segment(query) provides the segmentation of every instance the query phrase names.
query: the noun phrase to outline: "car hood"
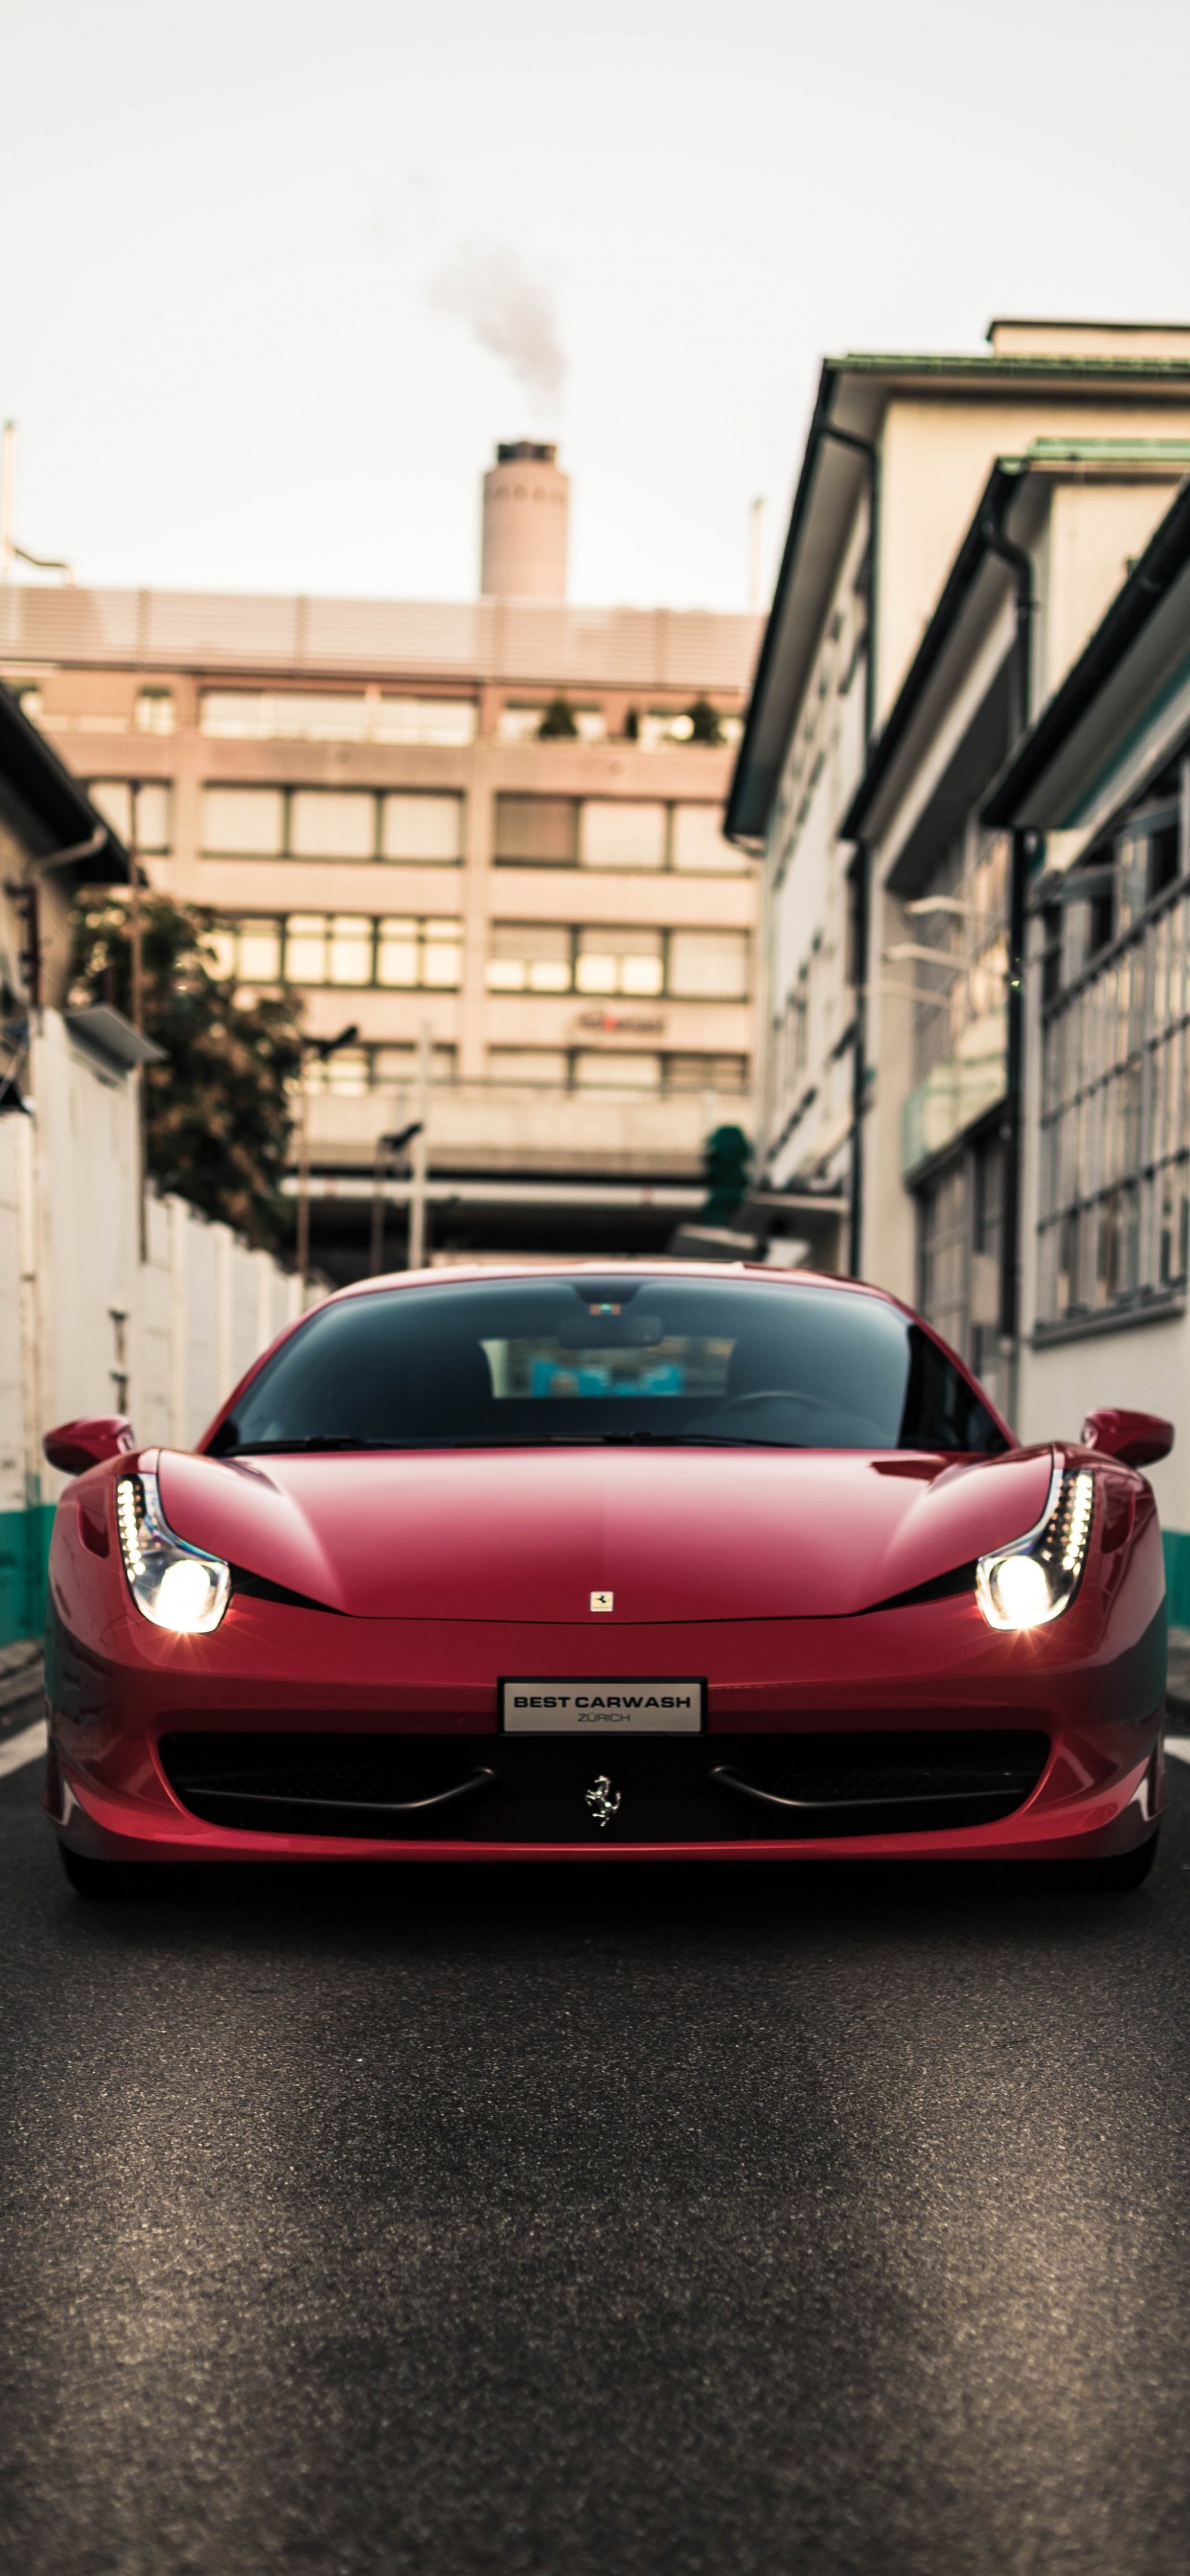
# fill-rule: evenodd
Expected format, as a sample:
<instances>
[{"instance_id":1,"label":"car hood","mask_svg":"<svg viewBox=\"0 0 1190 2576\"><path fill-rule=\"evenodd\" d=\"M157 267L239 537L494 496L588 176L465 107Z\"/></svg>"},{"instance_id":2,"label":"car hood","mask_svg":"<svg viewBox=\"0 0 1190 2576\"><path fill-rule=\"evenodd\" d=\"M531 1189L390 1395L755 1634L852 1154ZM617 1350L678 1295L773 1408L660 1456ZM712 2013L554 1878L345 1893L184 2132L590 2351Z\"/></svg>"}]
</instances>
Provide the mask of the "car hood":
<instances>
[{"instance_id":1,"label":"car hood","mask_svg":"<svg viewBox=\"0 0 1190 2576\"><path fill-rule=\"evenodd\" d=\"M920 1586L1029 1531L1044 1510L1053 1463L1049 1446L966 1463L915 1454L607 1448L286 1456L224 1461L172 1451L158 1454L160 1489L166 1516L178 1535L306 1599L361 1618L572 1622L590 1617L592 1592L612 1593L611 1623L848 1615Z\"/></svg>"}]
</instances>

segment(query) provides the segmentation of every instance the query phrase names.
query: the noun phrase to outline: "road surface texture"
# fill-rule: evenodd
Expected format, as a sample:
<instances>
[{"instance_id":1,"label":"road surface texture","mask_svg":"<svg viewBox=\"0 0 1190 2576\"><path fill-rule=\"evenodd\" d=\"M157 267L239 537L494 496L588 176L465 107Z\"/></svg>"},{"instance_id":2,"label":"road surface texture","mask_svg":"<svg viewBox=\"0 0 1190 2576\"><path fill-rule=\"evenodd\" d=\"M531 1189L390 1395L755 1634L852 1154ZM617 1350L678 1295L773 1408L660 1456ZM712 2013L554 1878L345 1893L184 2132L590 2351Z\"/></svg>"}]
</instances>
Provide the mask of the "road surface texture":
<instances>
[{"instance_id":1,"label":"road surface texture","mask_svg":"<svg viewBox=\"0 0 1190 2576\"><path fill-rule=\"evenodd\" d=\"M0 1779L0 2563L15 2576L340 2576L742 2576L1185 2575L1190 2545L1190 1769L1171 1764L1173 1808L1155 1877L1133 1897L1089 1898L989 1874L656 1868L210 1873L178 1894L96 1909L70 1895L37 1812L37 1766Z\"/></svg>"}]
</instances>

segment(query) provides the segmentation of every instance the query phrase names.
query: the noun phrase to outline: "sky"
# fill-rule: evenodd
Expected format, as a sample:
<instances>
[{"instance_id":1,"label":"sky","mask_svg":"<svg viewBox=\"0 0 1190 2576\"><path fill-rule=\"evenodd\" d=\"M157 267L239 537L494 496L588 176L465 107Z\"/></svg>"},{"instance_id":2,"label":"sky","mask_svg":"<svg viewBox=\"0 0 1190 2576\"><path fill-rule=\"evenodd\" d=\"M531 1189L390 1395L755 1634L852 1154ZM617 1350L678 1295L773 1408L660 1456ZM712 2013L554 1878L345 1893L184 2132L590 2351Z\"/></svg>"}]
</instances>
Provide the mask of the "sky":
<instances>
[{"instance_id":1,"label":"sky","mask_svg":"<svg viewBox=\"0 0 1190 2576\"><path fill-rule=\"evenodd\" d=\"M580 601L742 609L748 604L750 504L765 498L764 581L771 584L822 356L849 348L980 349L992 314L1190 319L1190 11L1182 0L853 1L830 10L793 0L334 0L0 0L5 99L0 174L0 414L18 422L15 537L33 552L66 557L84 583L465 599L476 590L480 477L498 438L552 437L573 478L571 596Z\"/></svg>"}]
</instances>

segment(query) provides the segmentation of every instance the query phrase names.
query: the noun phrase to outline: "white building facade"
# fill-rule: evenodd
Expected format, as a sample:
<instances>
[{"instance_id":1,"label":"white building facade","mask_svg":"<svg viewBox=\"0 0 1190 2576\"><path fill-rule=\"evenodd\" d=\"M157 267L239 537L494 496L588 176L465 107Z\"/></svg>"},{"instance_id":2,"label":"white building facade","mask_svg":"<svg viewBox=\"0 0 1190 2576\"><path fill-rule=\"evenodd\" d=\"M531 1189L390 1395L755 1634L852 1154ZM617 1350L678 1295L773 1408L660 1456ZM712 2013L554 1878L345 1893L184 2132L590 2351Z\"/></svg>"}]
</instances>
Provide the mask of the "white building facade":
<instances>
[{"instance_id":1,"label":"white building facade","mask_svg":"<svg viewBox=\"0 0 1190 2576\"><path fill-rule=\"evenodd\" d=\"M995 1172L966 1173L946 1197L942 1157L981 1122L995 1121L1006 1094L1009 869L1004 854L967 833L968 818L1033 707L1053 689L1164 510L1190 458L1190 332L994 324L984 358L849 358L826 364L728 806L728 831L762 855L762 982L758 1007L758 1161L767 1223L781 1229L783 1197L821 1194L822 1224L789 1221L820 1265L857 1269L927 1308L995 1373L1005 1320L996 1283Z\"/></svg>"}]
</instances>

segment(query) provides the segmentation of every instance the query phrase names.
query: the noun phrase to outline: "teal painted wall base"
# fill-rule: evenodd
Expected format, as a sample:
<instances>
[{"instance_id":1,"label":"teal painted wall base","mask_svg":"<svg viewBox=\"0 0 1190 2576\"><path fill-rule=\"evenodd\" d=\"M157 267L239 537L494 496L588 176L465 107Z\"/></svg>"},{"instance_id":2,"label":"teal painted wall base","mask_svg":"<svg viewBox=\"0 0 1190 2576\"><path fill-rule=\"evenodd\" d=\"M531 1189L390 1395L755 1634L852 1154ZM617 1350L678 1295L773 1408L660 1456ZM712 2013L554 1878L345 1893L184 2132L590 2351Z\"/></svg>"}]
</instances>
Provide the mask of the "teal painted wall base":
<instances>
[{"instance_id":1,"label":"teal painted wall base","mask_svg":"<svg viewBox=\"0 0 1190 2576\"><path fill-rule=\"evenodd\" d=\"M1190 1628L1190 1534L1168 1530L1163 1533L1166 1572L1168 1617L1171 1626Z\"/></svg>"},{"instance_id":2,"label":"teal painted wall base","mask_svg":"<svg viewBox=\"0 0 1190 2576\"><path fill-rule=\"evenodd\" d=\"M40 1502L22 1511L0 1512L0 1646L24 1638L41 1636L44 1625L48 1560L55 1505Z\"/></svg>"}]
</instances>

